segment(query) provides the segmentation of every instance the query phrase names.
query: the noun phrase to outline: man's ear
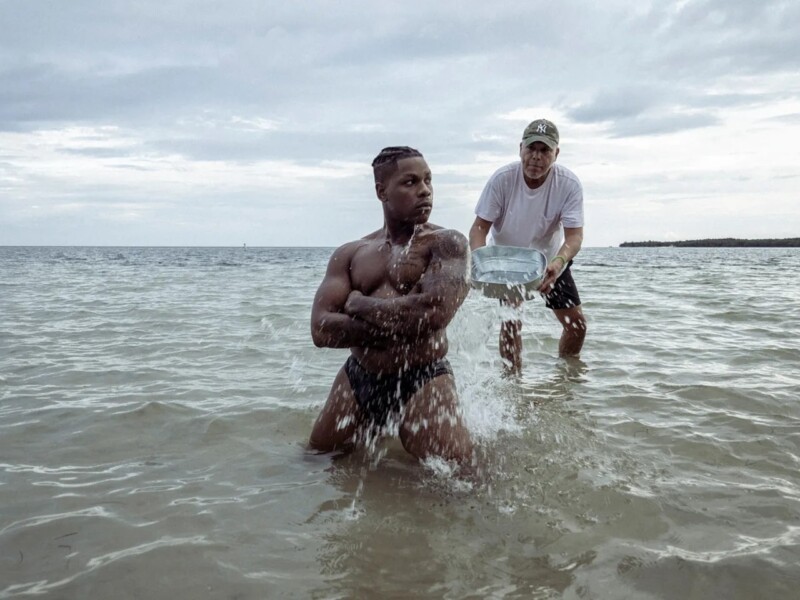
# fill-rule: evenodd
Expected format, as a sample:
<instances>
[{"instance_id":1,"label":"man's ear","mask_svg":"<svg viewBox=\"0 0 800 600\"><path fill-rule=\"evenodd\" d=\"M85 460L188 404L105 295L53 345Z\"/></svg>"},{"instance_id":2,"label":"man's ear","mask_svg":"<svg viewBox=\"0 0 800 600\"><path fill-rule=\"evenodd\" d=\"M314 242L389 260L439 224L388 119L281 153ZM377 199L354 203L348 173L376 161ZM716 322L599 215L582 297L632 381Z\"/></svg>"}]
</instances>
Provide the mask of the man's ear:
<instances>
[{"instance_id":1,"label":"man's ear","mask_svg":"<svg viewBox=\"0 0 800 600\"><path fill-rule=\"evenodd\" d=\"M555 151L555 153L554 162L557 159L560 152L560 147L557 147Z\"/></svg>"},{"instance_id":2,"label":"man's ear","mask_svg":"<svg viewBox=\"0 0 800 600\"><path fill-rule=\"evenodd\" d=\"M387 198L386 197L386 189L385 185L381 182L376 182L375 187L376 195L381 202L386 202Z\"/></svg>"}]
</instances>

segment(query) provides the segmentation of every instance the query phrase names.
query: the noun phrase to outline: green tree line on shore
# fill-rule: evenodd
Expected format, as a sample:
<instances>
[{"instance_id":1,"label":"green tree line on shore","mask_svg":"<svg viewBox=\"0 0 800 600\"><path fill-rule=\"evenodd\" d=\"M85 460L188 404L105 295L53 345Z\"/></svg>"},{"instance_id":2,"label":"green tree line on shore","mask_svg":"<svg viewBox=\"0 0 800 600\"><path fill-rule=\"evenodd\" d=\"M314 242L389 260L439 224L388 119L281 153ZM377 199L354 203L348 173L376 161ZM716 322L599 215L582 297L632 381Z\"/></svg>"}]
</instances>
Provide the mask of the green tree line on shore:
<instances>
[{"instance_id":1,"label":"green tree line on shore","mask_svg":"<svg viewBox=\"0 0 800 600\"><path fill-rule=\"evenodd\" d=\"M625 242L621 243L619 247L696 247L700 248L711 247L800 247L800 238L766 239L748 239L726 238L719 238L717 239L685 240L683 241L657 241Z\"/></svg>"}]
</instances>

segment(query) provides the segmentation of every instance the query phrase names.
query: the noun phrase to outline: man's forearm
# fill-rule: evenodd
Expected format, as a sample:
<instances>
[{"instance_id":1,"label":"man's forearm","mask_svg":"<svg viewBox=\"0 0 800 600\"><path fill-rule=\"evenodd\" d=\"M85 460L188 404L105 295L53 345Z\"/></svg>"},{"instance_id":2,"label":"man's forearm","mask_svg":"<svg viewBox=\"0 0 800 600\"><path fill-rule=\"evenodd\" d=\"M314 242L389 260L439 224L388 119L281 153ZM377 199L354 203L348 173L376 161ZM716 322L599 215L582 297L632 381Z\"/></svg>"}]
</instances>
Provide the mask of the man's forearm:
<instances>
[{"instance_id":1,"label":"man's forearm","mask_svg":"<svg viewBox=\"0 0 800 600\"><path fill-rule=\"evenodd\" d=\"M471 250L483 247L486 245L487 236L487 232L480 228L475 226L470 229L469 236L469 245Z\"/></svg>"},{"instance_id":2,"label":"man's forearm","mask_svg":"<svg viewBox=\"0 0 800 600\"><path fill-rule=\"evenodd\" d=\"M565 263L567 263L577 255L581 249L582 243L582 236L575 235L573 236L566 237L564 242L557 252L557 256L561 256L565 259Z\"/></svg>"},{"instance_id":3,"label":"man's forearm","mask_svg":"<svg viewBox=\"0 0 800 600\"><path fill-rule=\"evenodd\" d=\"M405 339L428 334L446 327L459 304L458 299L466 295L468 290L465 283L451 288L448 299L434 297L428 294L412 294L395 298L385 299L362 296L348 306L348 313L380 329L388 336L394 336ZM454 303L455 309L449 305Z\"/></svg>"},{"instance_id":4,"label":"man's forearm","mask_svg":"<svg viewBox=\"0 0 800 600\"><path fill-rule=\"evenodd\" d=\"M312 337L316 346L334 348L367 347L385 347L391 340L391 336L386 334L383 330L367 322L342 313L328 313L317 322L312 328Z\"/></svg>"}]
</instances>

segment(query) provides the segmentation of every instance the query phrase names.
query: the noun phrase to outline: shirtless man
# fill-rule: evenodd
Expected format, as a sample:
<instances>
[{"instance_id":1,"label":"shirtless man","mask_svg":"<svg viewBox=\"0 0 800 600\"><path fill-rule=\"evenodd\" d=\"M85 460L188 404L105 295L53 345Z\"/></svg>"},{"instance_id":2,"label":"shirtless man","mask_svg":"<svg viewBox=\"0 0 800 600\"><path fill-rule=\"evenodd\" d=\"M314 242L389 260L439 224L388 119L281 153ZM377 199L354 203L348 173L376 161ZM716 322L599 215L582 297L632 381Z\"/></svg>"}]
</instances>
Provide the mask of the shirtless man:
<instances>
[{"instance_id":1,"label":"shirtless man","mask_svg":"<svg viewBox=\"0 0 800 600\"><path fill-rule=\"evenodd\" d=\"M319 451L347 451L397 427L404 449L420 460L434 455L469 467L472 459L472 442L460 416L453 372L446 358L448 347L446 327L468 294L468 242L463 234L427 222L433 206L430 169L419 151L406 147L391 147L383 149L373 162L376 194L384 210L384 227L358 240L347 243L334 251L312 305L311 324L312 339L317 347L350 348L350 356L336 375L326 403L315 423L310 438L310 447Z\"/></svg>"}]
</instances>

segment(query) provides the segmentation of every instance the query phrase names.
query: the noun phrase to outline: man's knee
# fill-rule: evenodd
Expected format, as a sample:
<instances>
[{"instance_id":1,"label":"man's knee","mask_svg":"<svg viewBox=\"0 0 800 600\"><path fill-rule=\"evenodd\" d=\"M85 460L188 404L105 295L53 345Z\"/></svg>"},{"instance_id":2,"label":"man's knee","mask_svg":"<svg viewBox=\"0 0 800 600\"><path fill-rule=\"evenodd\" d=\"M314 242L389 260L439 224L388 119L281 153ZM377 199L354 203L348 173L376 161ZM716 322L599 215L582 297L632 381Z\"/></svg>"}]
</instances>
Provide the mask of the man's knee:
<instances>
[{"instance_id":1,"label":"man's knee","mask_svg":"<svg viewBox=\"0 0 800 600\"><path fill-rule=\"evenodd\" d=\"M460 463L471 460L472 442L468 431L464 426L460 418L455 414L443 413L423 422L404 424L400 430L400 440L406 451L420 460L435 456L448 460L455 460Z\"/></svg>"},{"instance_id":2,"label":"man's knee","mask_svg":"<svg viewBox=\"0 0 800 600\"><path fill-rule=\"evenodd\" d=\"M582 313L577 313L577 316L571 319L571 321L564 324L565 329L569 331L577 337L585 337L588 326L586 319Z\"/></svg>"},{"instance_id":3,"label":"man's knee","mask_svg":"<svg viewBox=\"0 0 800 600\"><path fill-rule=\"evenodd\" d=\"M556 310L555 312L565 331L572 334L584 336L587 330L588 325L585 317L579 306L570 309Z\"/></svg>"}]
</instances>

